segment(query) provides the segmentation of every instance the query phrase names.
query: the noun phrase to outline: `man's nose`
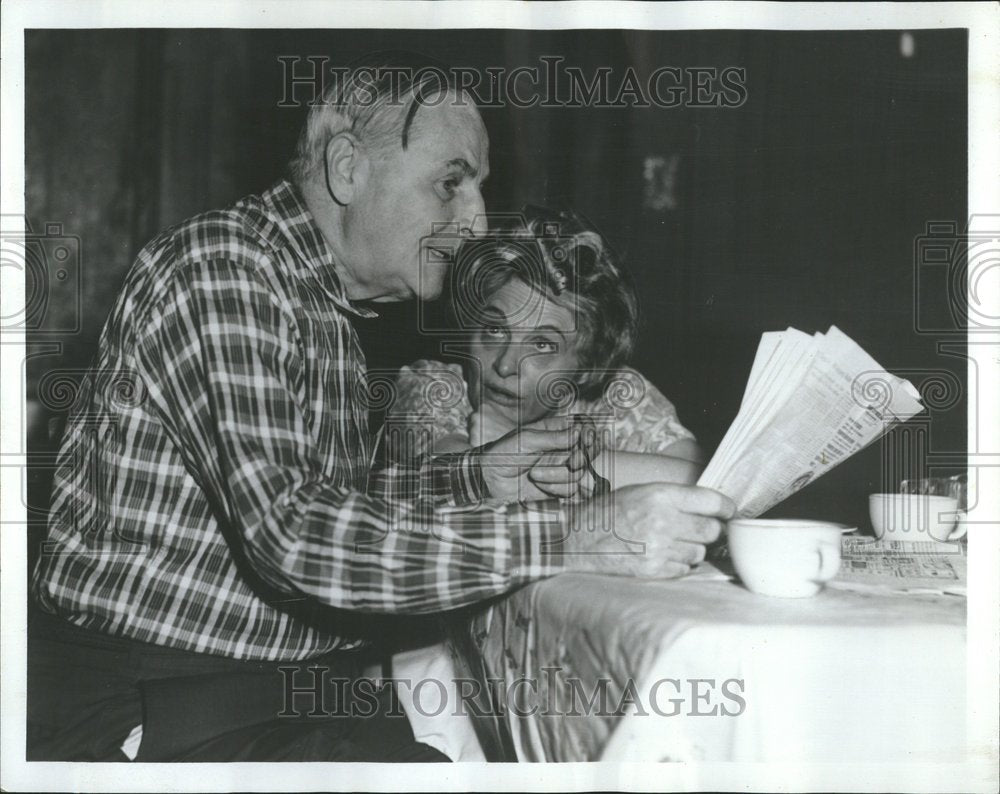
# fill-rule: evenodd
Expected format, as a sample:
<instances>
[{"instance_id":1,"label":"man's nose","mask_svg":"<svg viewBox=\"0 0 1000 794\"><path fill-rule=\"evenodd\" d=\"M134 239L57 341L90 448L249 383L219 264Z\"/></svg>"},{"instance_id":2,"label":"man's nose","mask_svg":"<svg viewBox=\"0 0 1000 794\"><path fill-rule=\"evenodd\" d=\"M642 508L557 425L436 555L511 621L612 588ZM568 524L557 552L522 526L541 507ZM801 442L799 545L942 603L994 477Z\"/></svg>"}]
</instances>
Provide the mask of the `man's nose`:
<instances>
[{"instance_id":1,"label":"man's nose","mask_svg":"<svg viewBox=\"0 0 1000 794\"><path fill-rule=\"evenodd\" d=\"M458 221L459 227L463 234L482 235L486 233L488 225L485 210L485 203L481 192L476 187L462 206Z\"/></svg>"}]
</instances>

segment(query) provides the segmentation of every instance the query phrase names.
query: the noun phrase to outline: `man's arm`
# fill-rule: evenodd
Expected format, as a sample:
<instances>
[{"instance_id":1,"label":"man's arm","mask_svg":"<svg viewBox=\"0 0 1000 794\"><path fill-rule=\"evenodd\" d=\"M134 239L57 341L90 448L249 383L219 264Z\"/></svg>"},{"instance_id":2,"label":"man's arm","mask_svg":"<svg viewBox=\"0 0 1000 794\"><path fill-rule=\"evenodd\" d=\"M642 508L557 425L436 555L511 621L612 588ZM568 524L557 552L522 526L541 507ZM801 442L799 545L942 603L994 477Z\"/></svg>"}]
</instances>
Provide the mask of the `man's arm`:
<instances>
[{"instance_id":1,"label":"man's arm","mask_svg":"<svg viewBox=\"0 0 1000 794\"><path fill-rule=\"evenodd\" d=\"M492 596L563 569L559 540L563 536L564 516L556 502L477 509L444 507L431 500L381 499L351 490L328 479L307 419L310 406L295 320L253 272L230 261L197 264L183 269L142 336L137 353L152 400L191 473L214 508L220 524L228 525L253 568L269 583L286 592L311 596L326 604L347 609L386 612L425 612L453 608ZM447 485L474 494L483 485L474 478L475 464L461 457L424 473L431 491Z\"/></svg>"},{"instance_id":2,"label":"man's arm","mask_svg":"<svg viewBox=\"0 0 1000 794\"><path fill-rule=\"evenodd\" d=\"M423 359L401 368L394 382L394 398L383 428L385 457L392 464L371 473L367 493L394 499L428 498L452 504L467 504L488 498L503 502L570 496L577 491L585 463L580 455L573 456L577 431L562 419L532 424L521 428L512 425L483 439L474 433L477 443L471 443L468 427L470 406L459 366ZM475 447L474 454L454 455ZM500 437L514 431L522 431L504 440ZM480 412L472 412L473 423ZM443 393L448 399L437 399Z\"/></svg>"},{"instance_id":3,"label":"man's arm","mask_svg":"<svg viewBox=\"0 0 1000 794\"><path fill-rule=\"evenodd\" d=\"M436 443L435 446L436 451L442 454L465 451L472 448L468 437L457 433L453 433L442 436Z\"/></svg>"},{"instance_id":4,"label":"man's arm","mask_svg":"<svg viewBox=\"0 0 1000 794\"><path fill-rule=\"evenodd\" d=\"M371 472L366 493L370 496L391 501L424 499L439 505L467 505L480 502L489 496L488 488L483 478L478 456L467 450L432 457L425 455L407 463L396 463Z\"/></svg>"},{"instance_id":5,"label":"man's arm","mask_svg":"<svg viewBox=\"0 0 1000 794\"><path fill-rule=\"evenodd\" d=\"M373 473L369 481L369 493L392 499L428 498L454 505L468 504L489 498L503 502L532 501L551 497L564 498L577 494L585 468L586 458L578 442L579 427L565 417L550 417L525 426L487 445L468 450L421 458L412 465L397 464Z\"/></svg>"}]
</instances>

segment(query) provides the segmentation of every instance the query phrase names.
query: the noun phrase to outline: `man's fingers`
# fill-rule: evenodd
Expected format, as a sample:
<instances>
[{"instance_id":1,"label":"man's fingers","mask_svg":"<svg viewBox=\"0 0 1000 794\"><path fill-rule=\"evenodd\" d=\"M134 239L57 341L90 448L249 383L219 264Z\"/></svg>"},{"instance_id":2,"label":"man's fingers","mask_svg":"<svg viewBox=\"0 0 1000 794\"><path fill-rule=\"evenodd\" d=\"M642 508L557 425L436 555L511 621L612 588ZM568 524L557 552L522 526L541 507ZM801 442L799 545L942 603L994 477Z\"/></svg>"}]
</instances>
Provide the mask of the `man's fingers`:
<instances>
[{"instance_id":1,"label":"man's fingers","mask_svg":"<svg viewBox=\"0 0 1000 794\"><path fill-rule=\"evenodd\" d=\"M723 524L721 520L706 516L690 515L685 517L675 531L674 536L677 540L703 544L714 542L722 534Z\"/></svg>"},{"instance_id":2,"label":"man's fingers","mask_svg":"<svg viewBox=\"0 0 1000 794\"><path fill-rule=\"evenodd\" d=\"M579 444L574 448L578 448L585 452L589 459L593 461L601 454L602 448L600 435L595 428L583 427L579 433Z\"/></svg>"},{"instance_id":3,"label":"man's fingers","mask_svg":"<svg viewBox=\"0 0 1000 794\"><path fill-rule=\"evenodd\" d=\"M576 487L582 476L582 470L571 470L564 459L560 462L552 462L538 461L528 472L529 479L537 483L551 483L564 482L569 483Z\"/></svg>"},{"instance_id":4,"label":"man's fingers","mask_svg":"<svg viewBox=\"0 0 1000 794\"><path fill-rule=\"evenodd\" d=\"M588 459L595 460L601 452L600 435L594 428L576 421L572 417L556 416L542 419L530 424L522 426L515 437L509 437L509 441L516 441L517 452L526 454L551 452L556 453L565 453L569 456L563 460L571 470L584 468Z\"/></svg>"},{"instance_id":5,"label":"man's fingers","mask_svg":"<svg viewBox=\"0 0 1000 794\"><path fill-rule=\"evenodd\" d=\"M527 455L542 453L538 461L552 463L553 460L546 458L546 452L559 457L555 462L572 470L580 470L586 467L587 457L580 444L572 440L573 436L567 431L522 430L518 436L518 450Z\"/></svg>"},{"instance_id":6,"label":"man's fingers","mask_svg":"<svg viewBox=\"0 0 1000 794\"><path fill-rule=\"evenodd\" d=\"M568 484L564 483L531 483L546 497L551 497L563 499L571 498L577 494L578 490L578 485L574 484Z\"/></svg>"},{"instance_id":7,"label":"man's fingers","mask_svg":"<svg viewBox=\"0 0 1000 794\"><path fill-rule=\"evenodd\" d=\"M570 450L567 456L566 463L569 469L574 471L583 470L586 466L588 459L588 455L581 446L577 445ZM589 460L593 461L596 456L590 453Z\"/></svg>"},{"instance_id":8,"label":"man's fingers","mask_svg":"<svg viewBox=\"0 0 1000 794\"><path fill-rule=\"evenodd\" d=\"M574 471L569 469L564 465L553 466L545 465L536 465L529 470L528 476L531 480L537 482L552 482L565 481L575 484L579 482L582 476L582 471Z\"/></svg>"},{"instance_id":9,"label":"man's fingers","mask_svg":"<svg viewBox=\"0 0 1000 794\"><path fill-rule=\"evenodd\" d=\"M532 467L539 468L566 468L572 455L572 450L558 450L556 451L543 451L535 454L536 456Z\"/></svg>"},{"instance_id":10,"label":"man's fingers","mask_svg":"<svg viewBox=\"0 0 1000 794\"><path fill-rule=\"evenodd\" d=\"M591 440L585 447L582 439L577 440L574 435L568 431L534 431L522 430L519 436L520 449L525 452L560 452L568 454L566 460L571 469L584 468L588 460L595 461L601 453L600 442Z\"/></svg>"},{"instance_id":11,"label":"man's fingers","mask_svg":"<svg viewBox=\"0 0 1000 794\"><path fill-rule=\"evenodd\" d=\"M529 472L528 481L532 486L548 496L563 498L569 498L577 495L579 488L579 483L571 478L564 468L561 476L548 479L537 476L533 472Z\"/></svg>"},{"instance_id":12,"label":"man's fingers","mask_svg":"<svg viewBox=\"0 0 1000 794\"><path fill-rule=\"evenodd\" d=\"M683 563L689 566L693 566L702 562L705 558L706 548L702 543L690 542L678 540L672 546L672 556L675 561Z\"/></svg>"},{"instance_id":13,"label":"man's fingers","mask_svg":"<svg viewBox=\"0 0 1000 794\"><path fill-rule=\"evenodd\" d=\"M727 520L735 514L735 505L731 499L720 492L703 487L671 484L665 484L658 486L663 489L663 494L673 507L679 511L695 515L708 516Z\"/></svg>"}]
</instances>

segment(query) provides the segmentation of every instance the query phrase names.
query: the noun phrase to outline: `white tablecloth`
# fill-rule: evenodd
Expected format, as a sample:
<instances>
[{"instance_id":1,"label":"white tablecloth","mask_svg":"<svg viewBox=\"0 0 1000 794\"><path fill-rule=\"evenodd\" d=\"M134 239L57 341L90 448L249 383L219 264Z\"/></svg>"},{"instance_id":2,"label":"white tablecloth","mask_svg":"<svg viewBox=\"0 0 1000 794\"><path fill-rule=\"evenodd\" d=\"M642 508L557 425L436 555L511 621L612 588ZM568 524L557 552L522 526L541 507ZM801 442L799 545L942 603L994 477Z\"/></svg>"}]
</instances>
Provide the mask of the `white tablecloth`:
<instances>
[{"instance_id":1,"label":"white tablecloth","mask_svg":"<svg viewBox=\"0 0 1000 794\"><path fill-rule=\"evenodd\" d=\"M965 599L956 596L886 595L827 589L812 599L782 599L755 595L708 567L705 573L677 581L645 582L607 576L567 574L528 586L495 609L483 651L491 674L503 678L508 701L519 711L507 714L520 760L578 761L589 760L822 761L962 760L965 744ZM609 706L586 702L605 685ZM638 703L622 697L631 691Z\"/></svg>"}]
</instances>

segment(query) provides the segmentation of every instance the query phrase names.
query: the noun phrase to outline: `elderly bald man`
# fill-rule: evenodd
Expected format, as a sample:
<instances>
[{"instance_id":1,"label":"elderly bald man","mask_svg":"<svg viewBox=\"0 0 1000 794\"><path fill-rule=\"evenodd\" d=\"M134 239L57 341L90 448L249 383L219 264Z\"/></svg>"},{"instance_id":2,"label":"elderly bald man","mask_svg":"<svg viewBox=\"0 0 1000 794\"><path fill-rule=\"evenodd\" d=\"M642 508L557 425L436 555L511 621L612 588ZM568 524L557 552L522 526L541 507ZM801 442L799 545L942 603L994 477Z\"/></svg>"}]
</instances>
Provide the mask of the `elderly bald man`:
<instances>
[{"instance_id":1,"label":"elderly bald man","mask_svg":"<svg viewBox=\"0 0 1000 794\"><path fill-rule=\"evenodd\" d=\"M487 134L476 106L448 80L448 71L415 56L397 55L360 61L311 110L288 179L223 211L206 213L161 233L140 252L104 328L95 363L85 379L62 444L45 546L32 580L29 652L28 757L52 760L445 760L439 752L416 742L389 689L367 693L358 684L365 615L436 613L486 599L563 570L600 570L644 576L680 575L699 560L733 506L715 492L690 487L650 485L616 491L610 508L646 552L625 556L613 533L584 531L600 512L557 499L575 492L585 460L559 423L525 428L485 449L434 458L419 469L370 470L373 447L364 395L365 363L352 320L373 315L377 302L435 298L441 291L452 249L430 233L443 228L465 235L484 210L481 187L489 171ZM128 401L106 388L108 371L126 374L134 388ZM522 499L519 504L489 507L488 496Z\"/></svg>"}]
</instances>

